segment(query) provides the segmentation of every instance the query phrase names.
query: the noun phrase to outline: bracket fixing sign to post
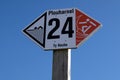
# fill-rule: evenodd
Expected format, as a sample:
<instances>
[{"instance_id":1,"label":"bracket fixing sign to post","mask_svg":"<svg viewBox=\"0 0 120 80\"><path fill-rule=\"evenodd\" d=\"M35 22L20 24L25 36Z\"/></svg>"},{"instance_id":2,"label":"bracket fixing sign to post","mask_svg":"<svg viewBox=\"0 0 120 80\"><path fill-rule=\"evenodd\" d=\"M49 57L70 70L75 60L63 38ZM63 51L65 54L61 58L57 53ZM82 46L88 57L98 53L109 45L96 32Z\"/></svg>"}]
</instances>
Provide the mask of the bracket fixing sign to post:
<instances>
[{"instance_id":1,"label":"bracket fixing sign to post","mask_svg":"<svg viewBox=\"0 0 120 80\"><path fill-rule=\"evenodd\" d=\"M87 15L83 12L78 9L74 8L69 8L67 9L62 9L52 10L48 10L39 17L23 30L23 32L44 49L47 50L61 49L65 49L76 48L82 43L92 34L99 28L100 28L101 24L100 23L89 16Z\"/></svg>"}]
</instances>

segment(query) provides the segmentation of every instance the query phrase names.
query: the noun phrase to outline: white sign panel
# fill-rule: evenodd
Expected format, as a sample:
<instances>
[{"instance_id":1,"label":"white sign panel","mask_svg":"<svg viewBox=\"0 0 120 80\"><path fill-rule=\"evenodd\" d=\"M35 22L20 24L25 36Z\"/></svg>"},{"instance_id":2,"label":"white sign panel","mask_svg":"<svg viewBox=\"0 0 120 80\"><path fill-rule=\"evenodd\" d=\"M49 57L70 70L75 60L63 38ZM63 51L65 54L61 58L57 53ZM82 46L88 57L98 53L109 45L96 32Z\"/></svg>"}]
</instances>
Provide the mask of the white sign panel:
<instances>
[{"instance_id":1,"label":"white sign panel","mask_svg":"<svg viewBox=\"0 0 120 80\"><path fill-rule=\"evenodd\" d=\"M75 48L82 43L94 32L99 28L101 24L87 15L81 11L77 9L73 8L69 8L71 9L66 9L50 10L47 11L30 24L30 25L23 30L23 32L44 49L47 50L56 49L60 49Z\"/></svg>"},{"instance_id":2,"label":"white sign panel","mask_svg":"<svg viewBox=\"0 0 120 80\"><path fill-rule=\"evenodd\" d=\"M46 47L44 48L49 49L56 49L71 48L76 47L75 40L75 31L76 33L75 29L76 31L75 26L75 21L74 23L75 19L74 14L75 13L74 9L62 9L58 10L53 10L47 11L47 21L46 34L45 45Z\"/></svg>"}]
</instances>

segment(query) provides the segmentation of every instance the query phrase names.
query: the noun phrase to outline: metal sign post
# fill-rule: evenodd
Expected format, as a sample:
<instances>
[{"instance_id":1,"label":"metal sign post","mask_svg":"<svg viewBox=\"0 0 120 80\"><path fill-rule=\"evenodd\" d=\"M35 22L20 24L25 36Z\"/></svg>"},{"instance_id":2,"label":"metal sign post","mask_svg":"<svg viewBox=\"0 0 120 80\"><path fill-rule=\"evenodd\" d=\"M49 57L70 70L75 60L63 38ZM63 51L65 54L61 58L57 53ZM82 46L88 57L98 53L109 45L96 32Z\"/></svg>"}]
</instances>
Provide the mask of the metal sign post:
<instances>
[{"instance_id":1,"label":"metal sign post","mask_svg":"<svg viewBox=\"0 0 120 80\"><path fill-rule=\"evenodd\" d=\"M71 80L71 49L64 49L62 50L53 50L53 67L52 76L52 80Z\"/></svg>"}]
</instances>

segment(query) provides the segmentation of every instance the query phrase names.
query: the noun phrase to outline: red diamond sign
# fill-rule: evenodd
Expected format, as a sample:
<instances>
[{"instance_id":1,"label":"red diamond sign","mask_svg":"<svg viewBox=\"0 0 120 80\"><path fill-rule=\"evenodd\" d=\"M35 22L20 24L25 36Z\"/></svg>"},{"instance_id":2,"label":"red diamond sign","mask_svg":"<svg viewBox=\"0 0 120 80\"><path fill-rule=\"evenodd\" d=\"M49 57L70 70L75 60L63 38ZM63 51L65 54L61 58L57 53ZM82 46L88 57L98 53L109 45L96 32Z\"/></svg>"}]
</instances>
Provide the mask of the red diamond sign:
<instances>
[{"instance_id":1,"label":"red diamond sign","mask_svg":"<svg viewBox=\"0 0 120 80\"><path fill-rule=\"evenodd\" d=\"M34 41L38 44L44 49L46 50L53 49L60 49L75 48L83 42L92 34L99 28L100 28L101 24L97 21L87 15L79 10L74 8L69 8L71 9L65 9L49 10L44 13L34 21L27 27L23 30L24 33Z\"/></svg>"},{"instance_id":2,"label":"red diamond sign","mask_svg":"<svg viewBox=\"0 0 120 80\"><path fill-rule=\"evenodd\" d=\"M76 15L75 13L76 17L76 46L77 46L83 42L85 40L93 33L101 26L101 24L87 15L79 10L77 8L76 10Z\"/></svg>"}]
</instances>

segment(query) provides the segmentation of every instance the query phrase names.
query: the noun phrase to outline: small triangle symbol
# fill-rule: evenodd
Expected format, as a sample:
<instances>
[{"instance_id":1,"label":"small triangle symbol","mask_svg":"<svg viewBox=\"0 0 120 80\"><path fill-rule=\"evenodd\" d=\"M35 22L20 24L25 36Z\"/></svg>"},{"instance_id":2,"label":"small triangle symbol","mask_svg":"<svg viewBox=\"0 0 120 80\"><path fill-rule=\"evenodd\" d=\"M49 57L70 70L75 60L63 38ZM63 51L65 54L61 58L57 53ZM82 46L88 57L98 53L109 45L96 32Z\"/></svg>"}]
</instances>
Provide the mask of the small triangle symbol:
<instances>
[{"instance_id":1,"label":"small triangle symbol","mask_svg":"<svg viewBox=\"0 0 120 80\"><path fill-rule=\"evenodd\" d=\"M41 16L31 24L26 28L22 31L26 34L36 42L42 46L43 47L45 47L45 37L46 23L46 17L47 13L45 13Z\"/></svg>"}]
</instances>

